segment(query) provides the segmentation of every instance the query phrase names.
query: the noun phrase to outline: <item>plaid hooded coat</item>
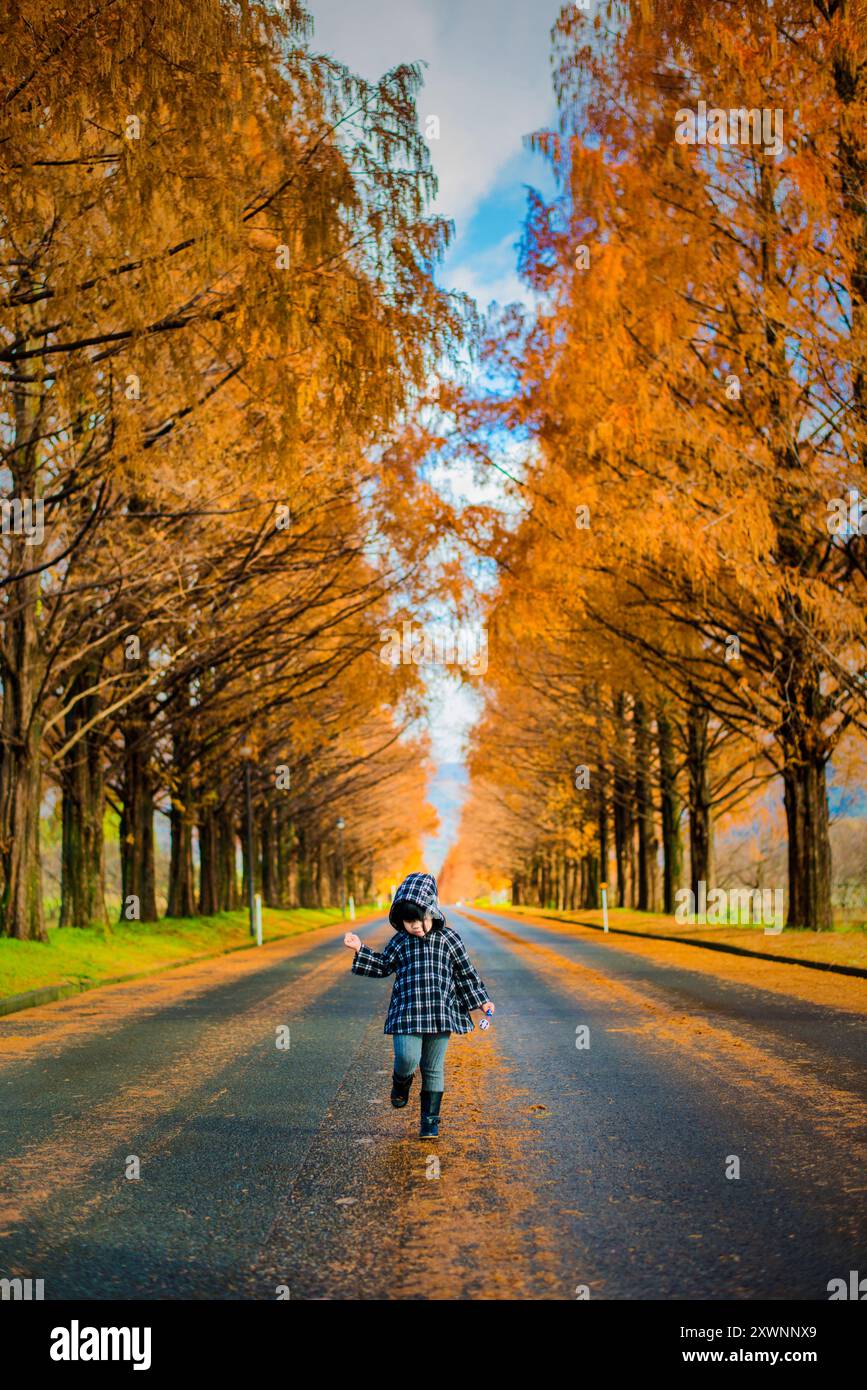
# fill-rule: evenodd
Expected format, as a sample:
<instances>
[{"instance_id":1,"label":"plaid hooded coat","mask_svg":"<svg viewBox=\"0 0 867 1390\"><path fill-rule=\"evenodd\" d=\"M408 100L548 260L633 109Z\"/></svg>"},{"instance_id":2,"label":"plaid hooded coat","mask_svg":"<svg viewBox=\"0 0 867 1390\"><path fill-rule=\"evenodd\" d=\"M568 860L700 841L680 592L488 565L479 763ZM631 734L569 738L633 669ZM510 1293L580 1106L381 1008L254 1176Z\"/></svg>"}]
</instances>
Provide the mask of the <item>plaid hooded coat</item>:
<instances>
[{"instance_id":1,"label":"plaid hooded coat","mask_svg":"<svg viewBox=\"0 0 867 1390\"><path fill-rule=\"evenodd\" d=\"M486 988L472 965L460 936L448 926L438 904L436 880L431 874L414 873L408 876L397 890L388 916L395 933L380 954L364 944L355 955L352 968L355 974L381 978L392 974L396 975L384 1029L385 1034L469 1033L475 1028L467 1010L480 1007L490 999ZM403 927L399 908L411 902L432 915L434 926L424 938L410 935Z\"/></svg>"}]
</instances>

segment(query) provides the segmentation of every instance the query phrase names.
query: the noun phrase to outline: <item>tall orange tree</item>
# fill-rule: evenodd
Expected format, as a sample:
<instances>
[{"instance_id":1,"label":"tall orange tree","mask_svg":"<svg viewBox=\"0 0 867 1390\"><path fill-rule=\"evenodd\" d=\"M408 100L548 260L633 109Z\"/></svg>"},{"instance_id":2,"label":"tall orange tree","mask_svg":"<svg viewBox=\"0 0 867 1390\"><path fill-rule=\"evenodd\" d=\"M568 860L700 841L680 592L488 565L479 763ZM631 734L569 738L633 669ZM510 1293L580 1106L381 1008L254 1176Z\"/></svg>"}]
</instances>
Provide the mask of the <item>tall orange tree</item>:
<instances>
[{"instance_id":1,"label":"tall orange tree","mask_svg":"<svg viewBox=\"0 0 867 1390\"><path fill-rule=\"evenodd\" d=\"M0 930L22 937L43 935L38 828L45 773L63 790L65 919L79 924L99 915L103 784L107 776L121 807L125 888L153 915L152 829L154 798L175 776L164 768L175 736L186 764L207 723L201 709L225 681L255 720L267 662L261 604L292 622L299 646L317 627L292 606L292 564L312 586L312 565L323 563L333 628L341 611L348 651L361 651L346 623L360 608L351 583L379 602L396 580L358 569L369 494L377 482L368 451L382 445L435 359L449 352L461 334L461 307L436 287L431 270L448 239L448 226L425 211L435 183L414 107L420 73L407 65L369 84L309 47L309 20L300 6L214 0L91 6L71 0L52 9L22 0L0 18L5 62L0 107L2 329L0 376L5 502L0 625ZM44 534L36 545L15 521L25 507L44 514ZM346 666L331 654L321 676ZM311 646L307 670L323 659Z\"/></svg>"}]
</instances>

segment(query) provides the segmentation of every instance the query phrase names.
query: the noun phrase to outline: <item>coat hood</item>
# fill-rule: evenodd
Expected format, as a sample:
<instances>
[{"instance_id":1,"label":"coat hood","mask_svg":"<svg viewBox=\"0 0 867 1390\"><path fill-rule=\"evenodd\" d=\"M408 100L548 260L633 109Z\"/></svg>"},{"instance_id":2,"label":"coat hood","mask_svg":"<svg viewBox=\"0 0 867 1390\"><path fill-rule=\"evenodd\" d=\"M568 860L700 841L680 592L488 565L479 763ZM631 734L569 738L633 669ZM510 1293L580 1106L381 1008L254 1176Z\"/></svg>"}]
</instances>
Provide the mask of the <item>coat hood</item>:
<instances>
[{"instance_id":1,"label":"coat hood","mask_svg":"<svg viewBox=\"0 0 867 1390\"><path fill-rule=\"evenodd\" d=\"M439 906L436 880L433 875L418 872L408 875L402 882L397 890L389 912L389 920L394 930L404 931L399 909L401 904L411 903L426 912L430 912L435 928L445 926L445 918Z\"/></svg>"}]
</instances>

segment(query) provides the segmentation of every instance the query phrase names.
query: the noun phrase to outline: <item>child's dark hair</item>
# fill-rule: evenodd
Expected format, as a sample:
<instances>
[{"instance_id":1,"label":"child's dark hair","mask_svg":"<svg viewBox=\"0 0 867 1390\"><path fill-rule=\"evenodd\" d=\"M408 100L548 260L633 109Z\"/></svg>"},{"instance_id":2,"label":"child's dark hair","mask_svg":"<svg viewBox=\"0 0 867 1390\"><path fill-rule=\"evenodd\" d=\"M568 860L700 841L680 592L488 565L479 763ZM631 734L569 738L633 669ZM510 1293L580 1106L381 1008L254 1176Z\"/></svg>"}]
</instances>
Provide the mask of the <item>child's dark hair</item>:
<instances>
[{"instance_id":1,"label":"child's dark hair","mask_svg":"<svg viewBox=\"0 0 867 1390\"><path fill-rule=\"evenodd\" d=\"M414 922L423 920L430 909L426 909L415 903L405 900L399 900L391 905L389 916L389 921L394 930L402 930L404 921ZM442 927L442 921L432 914L432 930Z\"/></svg>"}]
</instances>

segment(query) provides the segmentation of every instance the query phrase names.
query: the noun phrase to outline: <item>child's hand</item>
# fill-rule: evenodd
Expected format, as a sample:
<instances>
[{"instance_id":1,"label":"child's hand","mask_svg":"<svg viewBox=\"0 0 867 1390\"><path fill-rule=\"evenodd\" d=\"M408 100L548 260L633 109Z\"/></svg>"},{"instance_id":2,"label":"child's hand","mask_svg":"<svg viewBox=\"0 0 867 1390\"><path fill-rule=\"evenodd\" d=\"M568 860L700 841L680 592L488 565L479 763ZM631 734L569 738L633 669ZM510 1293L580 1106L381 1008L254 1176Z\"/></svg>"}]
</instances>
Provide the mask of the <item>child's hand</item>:
<instances>
[{"instance_id":1,"label":"child's hand","mask_svg":"<svg viewBox=\"0 0 867 1390\"><path fill-rule=\"evenodd\" d=\"M358 936L352 932L348 932L344 937L344 945L354 951L358 951L362 944Z\"/></svg>"},{"instance_id":2,"label":"child's hand","mask_svg":"<svg viewBox=\"0 0 867 1390\"><path fill-rule=\"evenodd\" d=\"M470 1011L470 1016L477 1023L487 1016L489 1017L493 1015L495 1011L495 1005L490 1001L486 1001L485 1005L479 1007Z\"/></svg>"}]
</instances>

